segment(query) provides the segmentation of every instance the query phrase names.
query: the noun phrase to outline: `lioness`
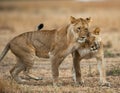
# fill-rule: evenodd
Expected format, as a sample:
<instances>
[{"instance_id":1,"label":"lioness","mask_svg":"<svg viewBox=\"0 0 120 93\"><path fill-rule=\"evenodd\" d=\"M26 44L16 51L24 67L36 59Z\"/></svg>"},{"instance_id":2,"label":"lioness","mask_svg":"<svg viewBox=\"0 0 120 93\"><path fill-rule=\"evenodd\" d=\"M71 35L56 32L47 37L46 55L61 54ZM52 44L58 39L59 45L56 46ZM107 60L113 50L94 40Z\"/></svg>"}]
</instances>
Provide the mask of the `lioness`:
<instances>
[{"instance_id":1,"label":"lioness","mask_svg":"<svg viewBox=\"0 0 120 93\"><path fill-rule=\"evenodd\" d=\"M90 37L89 39L89 43L88 42L86 43L80 44L82 45L78 48L80 49L75 50L72 54L73 58L73 80L75 81L76 85L80 85L84 83L84 81L82 79L80 65L79 61L81 61L83 59L89 59L95 57L97 60L98 64L98 68L100 75L100 85L105 86L103 85L110 86L110 83L106 81L106 76L105 72L106 74L105 67L106 69L104 59L103 47L103 44L101 40L101 37L99 36L100 30L100 28L98 27L89 34L90 35L94 37L94 39ZM88 44L91 42L91 43L94 42L95 40L95 43L93 44ZM44 27L40 28L37 29L40 30ZM40 23L39 26L41 25Z\"/></svg>"},{"instance_id":2,"label":"lioness","mask_svg":"<svg viewBox=\"0 0 120 93\"><path fill-rule=\"evenodd\" d=\"M9 50L11 50L14 55L15 55L17 59L17 63L16 64L10 71L11 75L15 81L19 82L17 83L22 83L25 81L19 77L19 73L24 70L24 74L28 76L33 79L40 79L30 73L30 69L31 69L34 63L34 57L36 56L46 58L50 58L52 67L53 84L56 85L57 85L59 73L58 68L61 63L66 56L74 51L79 48L79 46L87 40L89 35L88 27L89 27L90 18L82 19L84 18L79 18L77 19L73 17L70 17L70 24L68 24L60 29L56 30L45 30L29 32L24 33L17 36L10 41L6 46L4 50L0 56L0 62Z\"/></svg>"},{"instance_id":3,"label":"lioness","mask_svg":"<svg viewBox=\"0 0 120 93\"><path fill-rule=\"evenodd\" d=\"M82 47L81 47L77 50L72 53L73 59L73 80L78 84L79 84L83 83L82 76L81 76L80 61L83 59L87 59L95 57L97 61L99 73L100 73L100 85L105 86L103 85L110 86L110 83L106 81L106 69L105 71L106 67L105 64L106 64L104 60L104 57L103 44L101 40L101 37L99 36L100 30L100 28L96 28L91 34L92 35L96 38L95 41L95 42L94 46L91 46L91 50L95 50L93 53L93 51L91 52L89 48L90 48L90 47L86 45ZM101 48L98 48L99 47Z\"/></svg>"}]
</instances>

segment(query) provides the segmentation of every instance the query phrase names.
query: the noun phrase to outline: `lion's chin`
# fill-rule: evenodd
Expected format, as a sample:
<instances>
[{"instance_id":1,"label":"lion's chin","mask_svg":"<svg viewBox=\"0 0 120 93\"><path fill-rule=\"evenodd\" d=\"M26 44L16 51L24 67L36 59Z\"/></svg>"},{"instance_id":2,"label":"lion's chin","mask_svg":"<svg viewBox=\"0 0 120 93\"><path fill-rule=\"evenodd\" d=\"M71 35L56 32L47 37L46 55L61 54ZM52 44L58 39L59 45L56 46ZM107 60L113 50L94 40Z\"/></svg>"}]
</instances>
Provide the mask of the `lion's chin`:
<instances>
[{"instance_id":1,"label":"lion's chin","mask_svg":"<svg viewBox=\"0 0 120 93\"><path fill-rule=\"evenodd\" d=\"M79 43L83 43L87 40L83 39L78 39L77 42Z\"/></svg>"}]
</instances>

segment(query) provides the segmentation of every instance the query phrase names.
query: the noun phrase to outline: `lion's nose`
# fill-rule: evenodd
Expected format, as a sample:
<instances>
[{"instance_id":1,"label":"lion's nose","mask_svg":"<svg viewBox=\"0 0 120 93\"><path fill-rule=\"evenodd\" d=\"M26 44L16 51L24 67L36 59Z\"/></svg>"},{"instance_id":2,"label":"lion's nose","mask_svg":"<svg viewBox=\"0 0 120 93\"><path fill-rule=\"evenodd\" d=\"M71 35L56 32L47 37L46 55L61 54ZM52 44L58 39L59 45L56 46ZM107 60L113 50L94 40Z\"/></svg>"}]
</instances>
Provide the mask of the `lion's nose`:
<instances>
[{"instance_id":1,"label":"lion's nose","mask_svg":"<svg viewBox=\"0 0 120 93\"><path fill-rule=\"evenodd\" d=\"M91 46L91 48L94 48L94 46Z\"/></svg>"},{"instance_id":2,"label":"lion's nose","mask_svg":"<svg viewBox=\"0 0 120 93\"><path fill-rule=\"evenodd\" d=\"M87 37L83 36L80 38L84 39Z\"/></svg>"}]
</instances>

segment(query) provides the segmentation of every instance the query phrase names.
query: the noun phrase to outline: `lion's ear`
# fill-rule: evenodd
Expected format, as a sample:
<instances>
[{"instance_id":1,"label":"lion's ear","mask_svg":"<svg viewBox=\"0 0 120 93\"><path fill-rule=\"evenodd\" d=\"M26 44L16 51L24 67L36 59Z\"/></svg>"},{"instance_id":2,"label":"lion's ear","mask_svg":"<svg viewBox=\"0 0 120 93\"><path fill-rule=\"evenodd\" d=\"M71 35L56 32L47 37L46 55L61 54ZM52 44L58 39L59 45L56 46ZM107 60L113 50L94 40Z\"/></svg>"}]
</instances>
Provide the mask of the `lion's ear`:
<instances>
[{"instance_id":1,"label":"lion's ear","mask_svg":"<svg viewBox=\"0 0 120 93\"><path fill-rule=\"evenodd\" d=\"M100 33L100 28L98 27L96 28L95 29L93 32L94 35L99 35Z\"/></svg>"},{"instance_id":2,"label":"lion's ear","mask_svg":"<svg viewBox=\"0 0 120 93\"><path fill-rule=\"evenodd\" d=\"M70 21L72 24L76 22L76 18L72 16L70 16Z\"/></svg>"},{"instance_id":3,"label":"lion's ear","mask_svg":"<svg viewBox=\"0 0 120 93\"><path fill-rule=\"evenodd\" d=\"M86 20L89 24L92 20L91 17L87 17L89 18L86 18Z\"/></svg>"}]
</instances>

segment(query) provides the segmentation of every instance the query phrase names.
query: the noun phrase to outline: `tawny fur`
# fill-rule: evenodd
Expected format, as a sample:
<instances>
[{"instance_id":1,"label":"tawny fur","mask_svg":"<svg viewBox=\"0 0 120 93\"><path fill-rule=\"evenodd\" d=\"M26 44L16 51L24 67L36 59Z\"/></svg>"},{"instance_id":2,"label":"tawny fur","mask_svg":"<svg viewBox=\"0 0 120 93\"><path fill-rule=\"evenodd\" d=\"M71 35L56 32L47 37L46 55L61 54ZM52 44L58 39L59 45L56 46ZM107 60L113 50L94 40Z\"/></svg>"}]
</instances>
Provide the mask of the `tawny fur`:
<instances>
[{"instance_id":1,"label":"tawny fur","mask_svg":"<svg viewBox=\"0 0 120 93\"><path fill-rule=\"evenodd\" d=\"M73 79L76 83L77 84L82 84L83 82L82 76L81 73L80 62L83 58L84 59L96 58L98 66L98 70L100 74L100 85L103 85L110 86L110 84L111 83L107 82L106 77L106 68L105 64L106 64L104 60L104 55L103 44L100 36L99 35L100 30L101 29L97 28L93 31L92 35L96 36L95 37L95 43L100 47L97 49L95 49L95 46L91 47L96 50L94 51L91 52L89 48L90 48L90 46L82 47L79 48L79 49L72 53L73 59Z\"/></svg>"},{"instance_id":2,"label":"tawny fur","mask_svg":"<svg viewBox=\"0 0 120 93\"><path fill-rule=\"evenodd\" d=\"M19 77L19 73L24 70L24 74L34 79L40 79L30 73L30 69L31 69L34 63L34 57L36 56L44 58L50 58L51 62L52 69L53 83L56 85L58 81L59 72L58 70L59 66L66 56L74 51L80 47L85 41L85 39L89 39L88 38L89 31L88 30L90 18L85 19L79 18L77 19L73 17L71 17L70 21L71 23L65 26L58 30L45 30L29 32L24 33L18 36L17 36L10 41L5 48L0 57L0 62L9 50L11 50L14 55L16 56L17 60L17 61L16 65L12 68L10 72L15 81L16 81L19 83L24 82L24 80Z\"/></svg>"}]
</instances>

